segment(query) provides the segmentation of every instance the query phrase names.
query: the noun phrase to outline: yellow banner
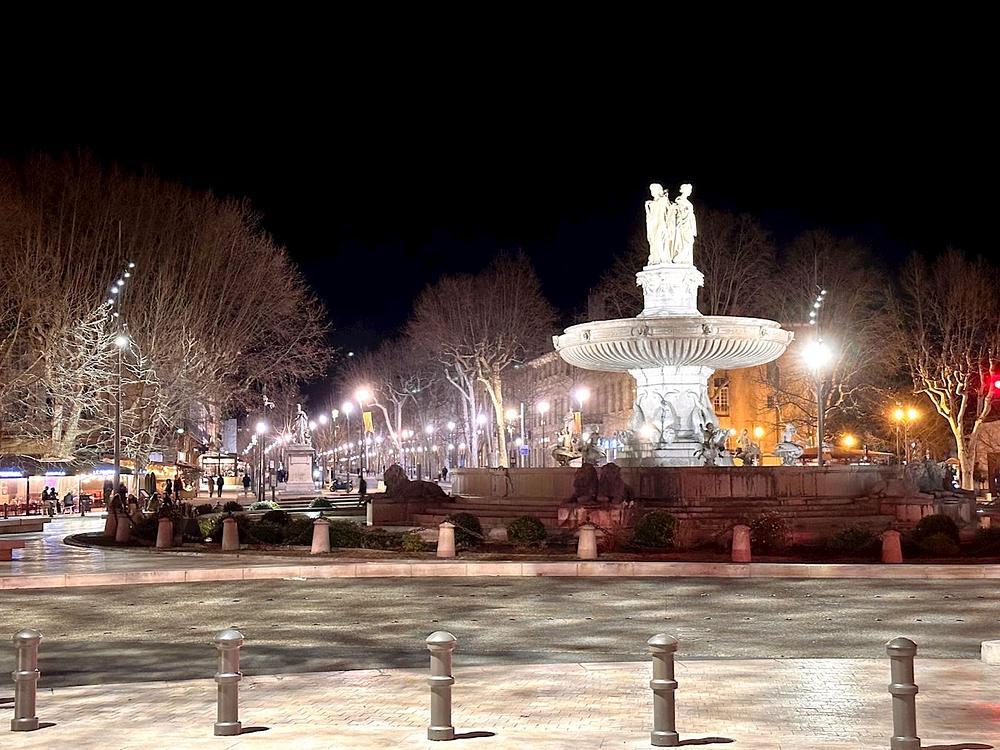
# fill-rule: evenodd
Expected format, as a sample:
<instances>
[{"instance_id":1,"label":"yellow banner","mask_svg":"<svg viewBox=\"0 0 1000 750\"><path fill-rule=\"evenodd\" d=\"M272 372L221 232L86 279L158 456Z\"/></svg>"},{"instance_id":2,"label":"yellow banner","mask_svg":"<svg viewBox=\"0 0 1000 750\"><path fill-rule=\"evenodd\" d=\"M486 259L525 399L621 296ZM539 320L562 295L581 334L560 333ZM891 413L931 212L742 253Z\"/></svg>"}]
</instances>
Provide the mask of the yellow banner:
<instances>
[{"instance_id":1,"label":"yellow banner","mask_svg":"<svg viewBox=\"0 0 1000 750\"><path fill-rule=\"evenodd\" d=\"M575 434L579 435L583 435L582 420L582 411L574 411L574 428Z\"/></svg>"},{"instance_id":2,"label":"yellow banner","mask_svg":"<svg viewBox=\"0 0 1000 750\"><path fill-rule=\"evenodd\" d=\"M373 423L372 412L368 411L364 411L362 414L363 419L364 431L366 433L374 433Z\"/></svg>"}]
</instances>

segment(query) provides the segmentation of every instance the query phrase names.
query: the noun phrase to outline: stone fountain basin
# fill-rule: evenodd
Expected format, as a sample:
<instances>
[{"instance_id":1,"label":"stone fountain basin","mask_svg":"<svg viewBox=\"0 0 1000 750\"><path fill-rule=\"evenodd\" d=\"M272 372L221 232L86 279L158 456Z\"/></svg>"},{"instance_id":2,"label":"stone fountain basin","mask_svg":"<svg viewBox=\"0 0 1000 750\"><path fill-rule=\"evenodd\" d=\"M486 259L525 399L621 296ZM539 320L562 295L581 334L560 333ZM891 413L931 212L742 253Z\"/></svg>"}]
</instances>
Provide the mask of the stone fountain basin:
<instances>
[{"instance_id":1,"label":"stone fountain basin","mask_svg":"<svg viewBox=\"0 0 1000 750\"><path fill-rule=\"evenodd\" d=\"M566 362L583 369L603 371L626 371L667 366L702 367L713 369L735 369L765 364L778 358L792 341L794 334L781 328L779 323L770 320L744 317L691 315L687 316L654 316L591 322L568 327L562 335L552 337L555 349Z\"/></svg>"}]
</instances>

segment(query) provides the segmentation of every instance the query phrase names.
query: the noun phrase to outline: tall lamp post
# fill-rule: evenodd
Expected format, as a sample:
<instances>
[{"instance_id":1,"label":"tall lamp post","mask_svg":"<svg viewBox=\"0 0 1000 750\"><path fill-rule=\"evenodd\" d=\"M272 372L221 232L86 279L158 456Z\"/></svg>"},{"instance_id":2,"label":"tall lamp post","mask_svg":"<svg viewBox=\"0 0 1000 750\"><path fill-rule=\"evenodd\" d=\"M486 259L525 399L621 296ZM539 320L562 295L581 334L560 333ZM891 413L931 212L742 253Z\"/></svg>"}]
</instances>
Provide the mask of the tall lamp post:
<instances>
[{"instance_id":1,"label":"tall lamp post","mask_svg":"<svg viewBox=\"0 0 1000 750\"><path fill-rule=\"evenodd\" d=\"M366 467L366 435L364 419L364 409L366 404L372 400L372 392L366 387L361 387L355 393L355 398L358 404L359 410L360 434L360 459L359 470L362 474Z\"/></svg>"},{"instance_id":2,"label":"tall lamp post","mask_svg":"<svg viewBox=\"0 0 1000 750\"><path fill-rule=\"evenodd\" d=\"M354 407L351 401L348 400L343 402L341 409L341 413L345 414L346 422L346 438L349 443L351 440L351 430L350 425L351 417ZM348 451L347 458L347 472L349 476L351 472L351 464L350 451Z\"/></svg>"},{"instance_id":3,"label":"tall lamp post","mask_svg":"<svg viewBox=\"0 0 1000 750\"><path fill-rule=\"evenodd\" d=\"M541 450L542 456L542 467L545 468L547 463L547 453L545 444L546 438L546 415L550 408L549 402L544 400L535 405L540 417L540 430L541 434L539 438L542 446Z\"/></svg>"},{"instance_id":4,"label":"tall lamp post","mask_svg":"<svg viewBox=\"0 0 1000 750\"><path fill-rule=\"evenodd\" d=\"M815 379L817 403L817 466L824 466L823 447L825 406L824 399L824 372L833 355L831 349L820 339L815 339L807 344L803 351L803 358L807 367L813 374Z\"/></svg>"},{"instance_id":5,"label":"tall lamp post","mask_svg":"<svg viewBox=\"0 0 1000 750\"><path fill-rule=\"evenodd\" d=\"M262 420L257 422L255 429L259 454L257 500L261 503L264 499L264 475L265 451L263 441L263 437L267 429L267 424Z\"/></svg>"},{"instance_id":6,"label":"tall lamp post","mask_svg":"<svg viewBox=\"0 0 1000 750\"><path fill-rule=\"evenodd\" d=\"M901 460L905 463L909 463L911 459L909 438L908 431L910 425L918 419L920 415L917 409L913 407L897 407L893 414L893 418L896 424L896 448L897 460ZM901 424L904 431L903 457L900 456L900 447L899 432Z\"/></svg>"},{"instance_id":7,"label":"tall lamp post","mask_svg":"<svg viewBox=\"0 0 1000 750\"><path fill-rule=\"evenodd\" d=\"M115 424L114 451L114 491L117 492L120 485L121 441L122 382L123 366L123 351L129 344L129 338L123 334L119 334L113 341L118 350L117 361L117 378Z\"/></svg>"}]
</instances>

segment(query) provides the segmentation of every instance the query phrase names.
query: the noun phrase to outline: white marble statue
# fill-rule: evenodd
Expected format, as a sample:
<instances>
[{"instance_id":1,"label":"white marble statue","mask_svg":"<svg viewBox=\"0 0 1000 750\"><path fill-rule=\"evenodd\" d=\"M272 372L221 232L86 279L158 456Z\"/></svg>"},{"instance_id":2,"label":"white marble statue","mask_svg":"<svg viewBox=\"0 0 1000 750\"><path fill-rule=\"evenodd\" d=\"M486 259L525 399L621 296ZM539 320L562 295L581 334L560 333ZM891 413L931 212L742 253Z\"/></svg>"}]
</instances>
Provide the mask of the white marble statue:
<instances>
[{"instance_id":1,"label":"white marble statue","mask_svg":"<svg viewBox=\"0 0 1000 750\"><path fill-rule=\"evenodd\" d=\"M659 183L653 183L649 187L652 198L645 203L647 238L650 249L648 265L657 265L671 261L670 244L674 235L674 219L675 207L670 201L666 190Z\"/></svg>"},{"instance_id":2,"label":"white marble statue","mask_svg":"<svg viewBox=\"0 0 1000 750\"><path fill-rule=\"evenodd\" d=\"M304 445L311 445L311 435L308 428L308 417L302 408L301 404L297 404L297 412L294 419L293 426L293 443Z\"/></svg>"},{"instance_id":3,"label":"white marble statue","mask_svg":"<svg viewBox=\"0 0 1000 750\"><path fill-rule=\"evenodd\" d=\"M793 443L796 431L794 424L789 422L785 426L783 432L782 438L782 442L787 443Z\"/></svg>"},{"instance_id":4,"label":"white marble statue","mask_svg":"<svg viewBox=\"0 0 1000 750\"><path fill-rule=\"evenodd\" d=\"M691 184L683 184L680 188L680 194L674 203L673 233L670 245L670 262L687 265L693 265L693 246L697 233L697 229L693 206L689 200L692 190Z\"/></svg>"},{"instance_id":5,"label":"white marble statue","mask_svg":"<svg viewBox=\"0 0 1000 750\"><path fill-rule=\"evenodd\" d=\"M790 423L786 423L782 437L782 441L775 447L775 454L782 459L782 464L787 466L794 465L799 458L803 455L804 451L802 446L794 442L794 438L796 430L794 424Z\"/></svg>"}]
</instances>

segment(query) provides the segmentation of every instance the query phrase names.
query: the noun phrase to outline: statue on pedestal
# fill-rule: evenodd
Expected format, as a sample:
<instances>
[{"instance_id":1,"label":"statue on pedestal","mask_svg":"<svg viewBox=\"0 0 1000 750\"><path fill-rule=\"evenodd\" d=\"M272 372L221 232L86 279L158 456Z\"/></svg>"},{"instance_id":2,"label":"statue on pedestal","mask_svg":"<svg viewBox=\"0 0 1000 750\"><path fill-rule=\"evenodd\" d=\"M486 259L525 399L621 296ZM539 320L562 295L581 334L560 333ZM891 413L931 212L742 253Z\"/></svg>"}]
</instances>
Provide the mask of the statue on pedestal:
<instances>
[{"instance_id":1,"label":"statue on pedestal","mask_svg":"<svg viewBox=\"0 0 1000 750\"><path fill-rule=\"evenodd\" d=\"M301 404L297 404L297 412L293 421L293 443L301 445L311 445L311 435L308 428L308 417L302 408Z\"/></svg>"},{"instance_id":2,"label":"statue on pedestal","mask_svg":"<svg viewBox=\"0 0 1000 750\"><path fill-rule=\"evenodd\" d=\"M760 446L751 440L748 430L744 428L738 440L738 449L734 457L740 458L745 466L750 466L759 465L761 461L761 453Z\"/></svg>"},{"instance_id":3,"label":"statue on pedestal","mask_svg":"<svg viewBox=\"0 0 1000 750\"><path fill-rule=\"evenodd\" d=\"M692 187L689 183L680 186L680 195L674 203L674 232L670 247L671 254L670 261L678 264L693 265L693 246L697 233L697 229L693 206L688 199L692 191Z\"/></svg>"},{"instance_id":4,"label":"statue on pedestal","mask_svg":"<svg viewBox=\"0 0 1000 750\"><path fill-rule=\"evenodd\" d=\"M793 442L796 430L792 423L786 423L781 441L775 449L775 455L779 456L782 460L782 465L787 466L795 465L796 461L803 455L804 450L802 446Z\"/></svg>"},{"instance_id":5,"label":"statue on pedestal","mask_svg":"<svg viewBox=\"0 0 1000 750\"><path fill-rule=\"evenodd\" d=\"M667 191L659 183L654 183L649 186L652 199L646 201L645 206L647 234L647 239L650 249L648 265L657 265L671 261L670 245L674 235L674 205L670 202Z\"/></svg>"}]
</instances>

